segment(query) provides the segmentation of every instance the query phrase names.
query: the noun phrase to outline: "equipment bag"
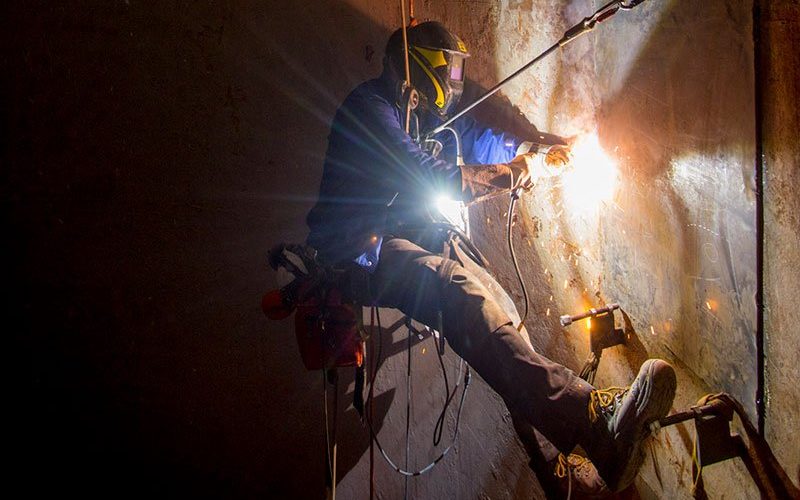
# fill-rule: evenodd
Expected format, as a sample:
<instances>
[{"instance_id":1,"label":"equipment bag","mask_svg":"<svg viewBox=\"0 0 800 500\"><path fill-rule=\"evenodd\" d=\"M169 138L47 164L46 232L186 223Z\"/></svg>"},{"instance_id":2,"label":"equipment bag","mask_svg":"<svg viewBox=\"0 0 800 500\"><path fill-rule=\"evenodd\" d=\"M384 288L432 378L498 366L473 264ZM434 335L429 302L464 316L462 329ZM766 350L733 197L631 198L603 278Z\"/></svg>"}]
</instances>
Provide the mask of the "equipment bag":
<instances>
[{"instance_id":1,"label":"equipment bag","mask_svg":"<svg viewBox=\"0 0 800 500\"><path fill-rule=\"evenodd\" d=\"M262 297L262 310L268 318L275 320L285 319L295 311L295 332L303 364L309 370L329 369L339 367L361 367L364 359L364 346L358 329L357 307L345 300L339 287L340 275L337 271L320 265L316 259L316 251L304 245L287 245L283 244L271 249L269 256L270 265L277 271L286 271L295 278L280 289L269 292Z\"/></svg>"}]
</instances>

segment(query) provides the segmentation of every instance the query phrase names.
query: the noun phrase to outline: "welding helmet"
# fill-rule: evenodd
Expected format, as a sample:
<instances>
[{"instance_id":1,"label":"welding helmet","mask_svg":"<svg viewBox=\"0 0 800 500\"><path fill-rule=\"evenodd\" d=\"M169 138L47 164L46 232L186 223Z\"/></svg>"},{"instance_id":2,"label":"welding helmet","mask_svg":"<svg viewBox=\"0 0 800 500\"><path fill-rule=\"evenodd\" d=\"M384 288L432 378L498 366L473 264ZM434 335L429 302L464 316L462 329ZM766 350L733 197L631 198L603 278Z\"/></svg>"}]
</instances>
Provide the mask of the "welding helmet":
<instances>
[{"instance_id":1,"label":"welding helmet","mask_svg":"<svg viewBox=\"0 0 800 500\"><path fill-rule=\"evenodd\" d=\"M411 84L420 93L420 106L444 120L455 108L463 92L465 59L469 56L466 46L461 39L447 30L440 22L424 22L408 28L407 31ZM386 51L387 62L400 81L405 80L405 66L402 28L393 33L387 44Z\"/></svg>"}]
</instances>

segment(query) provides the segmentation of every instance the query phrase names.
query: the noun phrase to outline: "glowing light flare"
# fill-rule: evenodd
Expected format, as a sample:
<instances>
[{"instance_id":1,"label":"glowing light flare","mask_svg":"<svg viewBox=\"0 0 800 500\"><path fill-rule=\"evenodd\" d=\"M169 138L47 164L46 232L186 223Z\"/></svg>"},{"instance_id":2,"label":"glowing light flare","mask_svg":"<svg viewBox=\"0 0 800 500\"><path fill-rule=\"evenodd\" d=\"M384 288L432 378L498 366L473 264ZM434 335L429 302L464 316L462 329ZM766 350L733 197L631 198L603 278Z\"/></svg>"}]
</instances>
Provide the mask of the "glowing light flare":
<instances>
[{"instance_id":1,"label":"glowing light flare","mask_svg":"<svg viewBox=\"0 0 800 500\"><path fill-rule=\"evenodd\" d=\"M446 195L440 195L435 198L435 204L436 210L450 222L460 229L463 232L467 233L467 227L466 210L463 202L454 200ZM487 219L487 226L490 222L489 217Z\"/></svg>"},{"instance_id":2,"label":"glowing light flare","mask_svg":"<svg viewBox=\"0 0 800 500\"><path fill-rule=\"evenodd\" d=\"M609 201L613 198L618 178L618 167L615 161L603 150L595 133L579 136L572 148L572 158L570 164L561 176L563 185L562 190L565 202L574 212L595 212L601 203Z\"/></svg>"}]
</instances>

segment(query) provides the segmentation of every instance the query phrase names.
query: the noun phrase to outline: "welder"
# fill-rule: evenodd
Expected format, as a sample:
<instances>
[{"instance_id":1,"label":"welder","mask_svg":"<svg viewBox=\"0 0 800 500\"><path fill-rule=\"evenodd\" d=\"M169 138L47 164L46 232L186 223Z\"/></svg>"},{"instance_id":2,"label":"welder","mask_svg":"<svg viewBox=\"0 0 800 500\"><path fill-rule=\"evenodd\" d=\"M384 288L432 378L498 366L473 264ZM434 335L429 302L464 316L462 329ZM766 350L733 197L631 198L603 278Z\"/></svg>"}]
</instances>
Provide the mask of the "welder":
<instances>
[{"instance_id":1,"label":"welder","mask_svg":"<svg viewBox=\"0 0 800 500\"><path fill-rule=\"evenodd\" d=\"M671 366L662 360L646 360L629 389L597 390L568 369L535 352L491 294L465 265L440 254L441 247L422 240L417 229L431 219L425 207L441 192L468 203L509 192L563 163L567 146L534 146L520 138L484 126L467 116L451 124L456 136L447 131L434 138L439 147L428 148L423 133L441 123L454 110L463 91L466 63L470 53L462 40L435 21L408 27L405 44L401 28L387 42L382 75L355 88L338 110L332 123L318 202L306 218L311 231L307 241L327 263L351 270L355 282L362 278L359 301L366 305L396 308L418 321L435 328L440 324L450 345L504 400L521 435L532 428L561 452L561 464L572 470L560 475L572 481L572 490L594 493L622 490L632 482L643 460L643 442L649 434L649 423L664 416L672 405L677 380ZM566 459L578 444L588 456L587 460ZM457 145L466 164L455 162ZM406 85L406 56L411 86ZM414 109L408 113L409 98Z\"/></svg>"}]
</instances>

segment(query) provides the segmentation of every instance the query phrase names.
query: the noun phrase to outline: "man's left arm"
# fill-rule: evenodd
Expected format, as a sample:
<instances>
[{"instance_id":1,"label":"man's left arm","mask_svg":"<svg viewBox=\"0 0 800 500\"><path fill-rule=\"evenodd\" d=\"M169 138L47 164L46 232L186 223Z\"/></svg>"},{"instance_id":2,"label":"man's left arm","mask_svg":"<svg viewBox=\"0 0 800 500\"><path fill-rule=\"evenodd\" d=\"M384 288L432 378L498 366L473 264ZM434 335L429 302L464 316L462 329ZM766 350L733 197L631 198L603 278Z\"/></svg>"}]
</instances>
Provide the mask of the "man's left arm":
<instances>
[{"instance_id":1,"label":"man's left arm","mask_svg":"<svg viewBox=\"0 0 800 500\"><path fill-rule=\"evenodd\" d=\"M465 117L454 123L454 129L460 134L465 164L496 164L509 162L520 153L527 152L519 150L524 141L508 133L500 131L496 131L489 127L483 126L471 117Z\"/></svg>"},{"instance_id":2,"label":"man's left arm","mask_svg":"<svg viewBox=\"0 0 800 500\"><path fill-rule=\"evenodd\" d=\"M453 128L459 133L462 145L462 153L466 164L462 169L465 201L476 201L507 192L517 185L515 171L523 172L528 179L543 177L568 163L570 155L570 141L556 135L537 132L536 141L522 141L513 135L484 126L468 116L457 121Z\"/></svg>"}]
</instances>

